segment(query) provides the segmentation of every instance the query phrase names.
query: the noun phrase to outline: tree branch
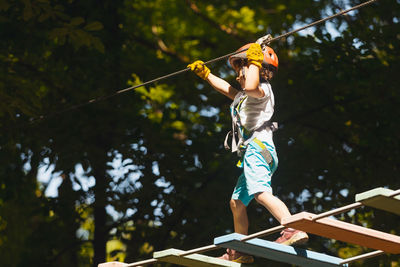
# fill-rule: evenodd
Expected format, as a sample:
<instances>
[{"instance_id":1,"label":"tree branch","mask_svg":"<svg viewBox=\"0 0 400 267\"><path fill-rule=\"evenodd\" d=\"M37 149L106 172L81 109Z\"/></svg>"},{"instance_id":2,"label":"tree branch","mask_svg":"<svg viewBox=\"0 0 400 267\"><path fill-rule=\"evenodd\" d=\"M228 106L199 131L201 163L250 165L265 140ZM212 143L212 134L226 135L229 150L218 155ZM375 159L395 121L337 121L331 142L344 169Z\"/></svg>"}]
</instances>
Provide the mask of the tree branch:
<instances>
[{"instance_id":1,"label":"tree branch","mask_svg":"<svg viewBox=\"0 0 400 267\"><path fill-rule=\"evenodd\" d=\"M211 25L215 28L229 35L234 37L236 39L241 42L247 42L247 40L239 35L236 29L223 25L221 25L204 14L203 14L194 2L190 0L187 0L187 3L190 9L197 15L202 19Z\"/></svg>"},{"instance_id":2,"label":"tree branch","mask_svg":"<svg viewBox=\"0 0 400 267\"><path fill-rule=\"evenodd\" d=\"M189 58L185 56L181 55L180 55L168 47L164 42L159 36L158 31L156 25L152 25L151 30L157 41L158 48L163 52L168 54L173 55L180 60L187 63L188 61L189 63Z\"/></svg>"},{"instance_id":3,"label":"tree branch","mask_svg":"<svg viewBox=\"0 0 400 267\"><path fill-rule=\"evenodd\" d=\"M183 60L181 56L178 55L174 52L170 50L166 49L163 50L160 46L153 43L141 37L135 35L131 35L131 39L135 41L148 48L155 50L160 50L165 54L181 61L187 64L188 60Z\"/></svg>"}]
</instances>

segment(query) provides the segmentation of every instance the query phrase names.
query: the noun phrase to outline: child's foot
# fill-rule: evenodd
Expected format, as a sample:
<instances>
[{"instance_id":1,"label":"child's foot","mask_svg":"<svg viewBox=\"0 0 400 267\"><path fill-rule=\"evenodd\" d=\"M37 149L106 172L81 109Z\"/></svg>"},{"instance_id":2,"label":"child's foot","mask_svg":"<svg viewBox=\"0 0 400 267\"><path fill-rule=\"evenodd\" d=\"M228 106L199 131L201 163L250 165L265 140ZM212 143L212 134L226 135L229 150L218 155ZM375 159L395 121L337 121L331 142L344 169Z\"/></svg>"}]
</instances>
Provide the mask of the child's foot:
<instances>
[{"instance_id":1,"label":"child's foot","mask_svg":"<svg viewBox=\"0 0 400 267\"><path fill-rule=\"evenodd\" d=\"M278 238L275 242L285 245L300 245L306 243L308 240L308 236L305 232L297 230L290 228L285 228L281 233L281 237Z\"/></svg>"},{"instance_id":2,"label":"child's foot","mask_svg":"<svg viewBox=\"0 0 400 267\"><path fill-rule=\"evenodd\" d=\"M226 253L220 257L218 258L221 259L222 259L234 262L241 263L252 263L254 262L254 258L250 255L244 254L240 252L231 249L227 249Z\"/></svg>"}]
</instances>

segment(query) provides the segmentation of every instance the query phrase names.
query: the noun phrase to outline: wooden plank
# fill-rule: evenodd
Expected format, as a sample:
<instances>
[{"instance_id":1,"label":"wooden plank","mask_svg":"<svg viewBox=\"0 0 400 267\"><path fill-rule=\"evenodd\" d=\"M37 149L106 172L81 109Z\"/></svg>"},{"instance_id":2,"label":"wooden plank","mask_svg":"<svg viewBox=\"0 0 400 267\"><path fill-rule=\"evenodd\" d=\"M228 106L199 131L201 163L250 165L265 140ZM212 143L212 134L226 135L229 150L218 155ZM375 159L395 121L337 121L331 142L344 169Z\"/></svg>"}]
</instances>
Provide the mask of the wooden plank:
<instances>
[{"instance_id":1,"label":"wooden plank","mask_svg":"<svg viewBox=\"0 0 400 267\"><path fill-rule=\"evenodd\" d=\"M357 193L355 198L356 202L361 202L363 205L390 212L395 214L400 215L400 195L395 196L390 198L389 195L396 191L388 189L380 187L381 188L377 188L358 194Z\"/></svg>"},{"instance_id":2,"label":"wooden plank","mask_svg":"<svg viewBox=\"0 0 400 267\"><path fill-rule=\"evenodd\" d=\"M359 226L334 219L328 218L323 218L313 221L312 218L317 215L307 212L302 212L283 219L282 221L282 225L307 232L313 234L329 238L363 246L366 247L384 251L388 253L399 254L400 252L400 237L398 236Z\"/></svg>"},{"instance_id":3,"label":"wooden plank","mask_svg":"<svg viewBox=\"0 0 400 267\"><path fill-rule=\"evenodd\" d=\"M245 241L241 241L241 238L246 236L235 233L215 238L214 240L214 244L221 247L234 249L244 253L277 261L296 265L297 266L302 266L313 267L319 266L323 267L328 266L348 266L339 264L343 259L299 248L284 245L256 238Z\"/></svg>"},{"instance_id":4,"label":"wooden plank","mask_svg":"<svg viewBox=\"0 0 400 267\"><path fill-rule=\"evenodd\" d=\"M97 266L99 267L123 267L128 265L128 264L120 262L105 262L107 263L102 263Z\"/></svg>"},{"instance_id":5,"label":"wooden plank","mask_svg":"<svg viewBox=\"0 0 400 267\"><path fill-rule=\"evenodd\" d=\"M242 264L220 259L199 254L192 254L185 256L179 256L179 254L185 252L181 250L175 249L169 249L153 253L153 258L161 261L179 265L193 267L221 266L236 267L245 266Z\"/></svg>"}]
</instances>

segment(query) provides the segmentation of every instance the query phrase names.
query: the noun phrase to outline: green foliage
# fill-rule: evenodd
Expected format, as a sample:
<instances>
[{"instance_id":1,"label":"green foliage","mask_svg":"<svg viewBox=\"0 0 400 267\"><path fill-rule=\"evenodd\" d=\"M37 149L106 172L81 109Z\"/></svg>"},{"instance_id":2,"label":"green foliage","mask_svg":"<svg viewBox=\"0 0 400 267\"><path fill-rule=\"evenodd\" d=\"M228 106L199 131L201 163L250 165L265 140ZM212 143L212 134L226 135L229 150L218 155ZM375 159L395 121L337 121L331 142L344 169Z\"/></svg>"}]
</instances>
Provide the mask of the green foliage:
<instances>
[{"instance_id":1,"label":"green foliage","mask_svg":"<svg viewBox=\"0 0 400 267\"><path fill-rule=\"evenodd\" d=\"M49 33L49 38L53 40L55 44L64 45L67 39L76 49L78 49L83 46L89 47L89 48L93 47L100 52L104 53L105 49L103 44L99 38L94 36L89 33L91 31L98 31L103 29L102 23L98 21L91 22L83 26L85 20L81 17L72 17L68 23L64 23L63 27L55 28Z\"/></svg>"},{"instance_id":2,"label":"green foliage","mask_svg":"<svg viewBox=\"0 0 400 267\"><path fill-rule=\"evenodd\" d=\"M0 256L8 267L39 263L46 266L88 266L112 259L130 262L150 258L153 252L171 247L186 249L209 244L213 237L233 231L228 201L239 172L234 166L237 157L225 151L222 144L225 133L230 128L229 101L190 72L102 100L118 90L182 69L195 59L207 60L229 53L267 33L277 35L345 8L340 1L160 1L96 1L0 0L0 217ZM275 136L281 166L273 179L274 192L295 212L305 210L317 213L354 202L354 194L379 186L398 188L399 137L399 102L398 79L400 51L398 29L400 3L393 1L378 3L316 27L312 35L297 34L272 44L280 59L279 73L272 82L277 102L275 119L282 126ZM353 214L343 214L339 219L398 234L400 230L396 218L386 213L362 209ZM313 250L348 257L361 253L365 249L313 236L308 246ZM250 231L254 232L277 224L266 211L254 203L249 207ZM58 195L51 197L45 195L51 183L37 183L38 169L47 165L53 168L52 181L59 181ZM221 61L210 66L212 72L237 85L226 61ZM364 266L400 265L395 257L384 256L358 263ZM69 108L99 97L102 101L78 108ZM260 259L257 264L262 267L271 262ZM340 32L337 37L331 36L332 27ZM347 1L351 6L359 1Z\"/></svg>"}]
</instances>

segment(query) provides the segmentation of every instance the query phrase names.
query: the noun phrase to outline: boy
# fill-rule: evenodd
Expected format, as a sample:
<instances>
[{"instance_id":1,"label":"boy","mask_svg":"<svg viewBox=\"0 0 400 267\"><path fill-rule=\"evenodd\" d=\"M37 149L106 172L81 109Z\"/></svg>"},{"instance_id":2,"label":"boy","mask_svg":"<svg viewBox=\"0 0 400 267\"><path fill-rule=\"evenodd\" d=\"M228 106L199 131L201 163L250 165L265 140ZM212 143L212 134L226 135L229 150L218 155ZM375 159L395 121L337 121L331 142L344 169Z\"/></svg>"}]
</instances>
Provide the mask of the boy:
<instances>
[{"instance_id":1,"label":"boy","mask_svg":"<svg viewBox=\"0 0 400 267\"><path fill-rule=\"evenodd\" d=\"M233 100L231 106L232 124L232 151L237 152L242 158L237 165L244 170L238 180L230 201L230 205L233 216L235 232L247 235L249 225L246 208L253 198L262 205L280 222L285 217L292 216L284 203L272 194L271 177L278 165L278 159L272 137L273 125L270 121L274 110L274 96L269 82L278 68L278 59L274 51L268 46L262 47L255 42L241 47L238 51L248 48L248 50L230 57L229 62L238 75L236 79L240 84L242 90L238 91L224 80L212 74L209 68L201 61L197 61L187 66L200 77L205 80L216 90ZM308 238L307 233L288 228L281 232L281 237L276 242L288 245L301 244L307 242ZM226 254L219 258L242 263L252 263L254 260L252 256L246 255L237 251L228 249Z\"/></svg>"}]
</instances>

